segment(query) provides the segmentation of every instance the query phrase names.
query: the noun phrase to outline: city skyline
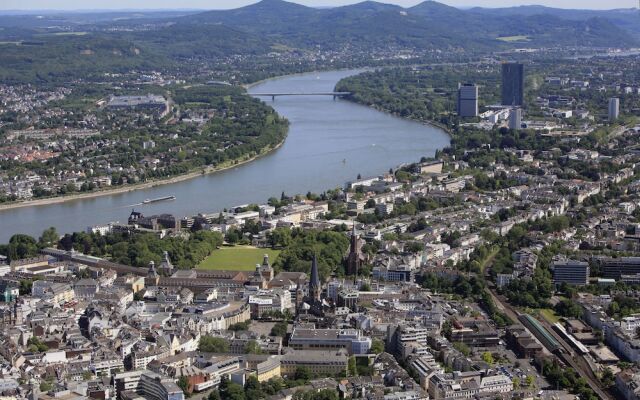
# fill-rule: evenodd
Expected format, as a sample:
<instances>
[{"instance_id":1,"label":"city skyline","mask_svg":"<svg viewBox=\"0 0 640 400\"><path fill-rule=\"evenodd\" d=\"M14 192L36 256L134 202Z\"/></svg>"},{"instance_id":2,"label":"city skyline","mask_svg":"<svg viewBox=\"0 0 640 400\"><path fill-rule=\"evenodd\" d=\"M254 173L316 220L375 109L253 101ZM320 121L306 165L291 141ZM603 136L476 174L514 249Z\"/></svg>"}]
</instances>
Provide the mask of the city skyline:
<instances>
[{"instance_id":1,"label":"city skyline","mask_svg":"<svg viewBox=\"0 0 640 400\"><path fill-rule=\"evenodd\" d=\"M181 2L178 8L174 1L164 0L151 1L147 0L139 0L134 2L126 0L115 0L111 1L99 0L94 0L87 2L79 2L75 0L32 0L26 3L18 0L8 0L0 4L0 11L37 10L109 10L168 9L200 9L204 10L225 9L231 9L245 6L257 2L253 0L221 0L213 2L205 0L188 0ZM495 8L528 5L532 4L557 8L598 9L637 8L637 3L632 0L614 0L605 3L597 0L587 0L583 1L575 0L538 0L534 2L527 0L443 0L439 2L459 8L480 7ZM357 3L361 1L345 0L296 0L295 3L315 7L333 7ZM382 2L406 7L410 7L420 3L420 0L388 0Z\"/></svg>"}]
</instances>

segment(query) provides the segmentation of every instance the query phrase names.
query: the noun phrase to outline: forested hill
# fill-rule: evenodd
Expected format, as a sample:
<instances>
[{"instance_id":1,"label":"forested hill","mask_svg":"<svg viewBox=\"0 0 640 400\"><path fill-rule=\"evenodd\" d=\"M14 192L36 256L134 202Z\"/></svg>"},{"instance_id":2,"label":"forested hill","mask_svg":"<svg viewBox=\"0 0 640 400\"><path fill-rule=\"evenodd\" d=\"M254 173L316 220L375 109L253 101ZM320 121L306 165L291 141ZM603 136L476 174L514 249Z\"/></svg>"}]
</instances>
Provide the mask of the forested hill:
<instances>
[{"instance_id":1,"label":"forested hill","mask_svg":"<svg viewBox=\"0 0 640 400\"><path fill-rule=\"evenodd\" d=\"M561 9L535 5L524 6L501 8L481 8L479 7L468 10L472 13L486 15L509 16L526 16L549 15L568 20L583 21L594 18L601 18L609 21L618 27L625 29L636 36L640 35L640 11L636 8L622 9L600 10Z\"/></svg>"},{"instance_id":2,"label":"forested hill","mask_svg":"<svg viewBox=\"0 0 640 400\"><path fill-rule=\"evenodd\" d=\"M280 0L264 0L256 4L233 10L211 11L178 19L176 23L197 24L221 24L293 46L304 47L315 45L338 48L346 43L357 43L375 46L386 45L397 45L422 48L470 47L485 46L495 48L509 43L499 38L510 37L524 37L529 46L569 45L604 46L623 46L636 44L636 40L620 27L606 18L611 14L585 13L582 18L563 18L567 13L556 13L551 9L543 9L540 13L524 12L490 14L483 9L463 10L432 1L426 1L416 6L408 8L368 1L352 5L327 9L316 9Z\"/></svg>"},{"instance_id":3,"label":"forested hill","mask_svg":"<svg viewBox=\"0 0 640 400\"><path fill-rule=\"evenodd\" d=\"M274 70L286 64L299 64L303 54L317 63L308 68L323 68L317 62L325 60L333 66L356 59L361 66L375 60L392 59L403 52L418 53L443 51L440 54L483 53L525 47L587 46L592 47L635 47L639 45L640 24L631 24L632 11L593 12L589 11L569 13L547 8L526 8L500 9L494 13L483 9L462 10L432 1L407 8L370 1L342 7L318 9L279 0L263 0L258 3L233 10L194 12L105 13L93 17L87 14L49 15L0 15L0 82L27 81L47 82L58 79L84 78L109 73L136 70L181 70L185 75L199 69L197 63L203 63L216 70L221 66L233 70L229 60L244 62L245 71L253 63L254 71Z\"/></svg>"}]
</instances>

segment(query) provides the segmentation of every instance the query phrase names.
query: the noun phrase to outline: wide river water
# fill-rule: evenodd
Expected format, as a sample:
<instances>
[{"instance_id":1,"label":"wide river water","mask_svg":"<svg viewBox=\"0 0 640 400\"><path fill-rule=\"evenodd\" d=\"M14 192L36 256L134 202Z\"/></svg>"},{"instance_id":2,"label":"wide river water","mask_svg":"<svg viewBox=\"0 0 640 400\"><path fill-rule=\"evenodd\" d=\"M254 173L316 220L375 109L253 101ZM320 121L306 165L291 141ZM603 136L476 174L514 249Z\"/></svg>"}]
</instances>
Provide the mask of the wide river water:
<instances>
[{"instance_id":1,"label":"wide river water","mask_svg":"<svg viewBox=\"0 0 640 400\"><path fill-rule=\"evenodd\" d=\"M328 96L289 96L263 99L291 122L288 138L279 149L259 159L232 169L176 183L128 192L41 206L33 206L0 211L0 243L6 243L13 233L25 233L38 237L45 228L53 226L61 233L85 230L89 226L116 221L126 222L132 207L145 214L171 213L177 217L214 212L237 205L262 202L273 196L279 197L282 191L288 194L319 192L340 186L360 174L364 177L379 175L400 164L418 161L423 156L432 156L435 151L449 145L449 136L441 129L405 120L362 106ZM266 81L252 87L249 93L294 93L331 92L340 79L357 73L359 71L331 71L282 77ZM176 200L139 206L142 201L175 194Z\"/></svg>"}]
</instances>

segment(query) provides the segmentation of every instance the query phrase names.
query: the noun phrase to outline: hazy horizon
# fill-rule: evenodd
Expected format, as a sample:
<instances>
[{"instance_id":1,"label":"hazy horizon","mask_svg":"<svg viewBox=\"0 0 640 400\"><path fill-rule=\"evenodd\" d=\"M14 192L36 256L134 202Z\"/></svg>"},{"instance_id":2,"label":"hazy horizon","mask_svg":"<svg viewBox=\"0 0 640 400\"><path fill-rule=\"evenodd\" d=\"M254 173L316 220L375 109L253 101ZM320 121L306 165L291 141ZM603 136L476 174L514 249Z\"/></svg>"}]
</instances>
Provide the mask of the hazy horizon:
<instances>
[{"instance_id":1,"label":"hazy horizon","mask_svg":"<svg viewBox=\"0 0 640 400\"><path fill-rule=\"evenodd\" d=\"M218 0L214 1L202 0L182 0L177 8L175 0L91 0L87 1L67 0L32 0L28 1L14 0L4 0L0 6L0 10L5 12L14 11L89 11L93 12L104 11L121 11L202 10L231 9L245 6L258 2L255 0ZM529 0L481 0L474 2L467 0L439 0L439 2L452 6L461 8L480 7L494 8L527 5L538 5L557 8L593 9L602 10L624 8L635 8L639 4L634 0L613 0L606 2L598 0L540 0L533 3ZM291 2L314 7L332 7L358 3L362 0L296 0ZM409 7L419 4L422 0L383 0L379 2Z\"/></svg>"}]
</instances>

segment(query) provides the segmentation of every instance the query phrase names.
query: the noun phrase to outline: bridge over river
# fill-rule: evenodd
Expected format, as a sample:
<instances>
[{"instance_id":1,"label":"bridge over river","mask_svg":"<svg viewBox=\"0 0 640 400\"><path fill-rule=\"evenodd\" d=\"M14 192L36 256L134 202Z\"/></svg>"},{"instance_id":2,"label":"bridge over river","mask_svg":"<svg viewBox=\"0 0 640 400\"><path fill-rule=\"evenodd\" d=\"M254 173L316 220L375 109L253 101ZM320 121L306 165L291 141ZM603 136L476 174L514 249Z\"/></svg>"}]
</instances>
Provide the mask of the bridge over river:
<instances>
[{"instance_id":1,"label":"bridge over river","mask_svg":"<svg viewBox=\"0 0 640 400\"><path fill-rule=\"evenodd\" d=\"M332 96L334 100L339 97L347 96L353 94L350 92L338 92L332 91L334 92L317 92L289 93L285 92L273 93L251 93L252 96L259 97L271 97L274 102L276 97L287 96Z\"/></svg>"}]
</instances>

